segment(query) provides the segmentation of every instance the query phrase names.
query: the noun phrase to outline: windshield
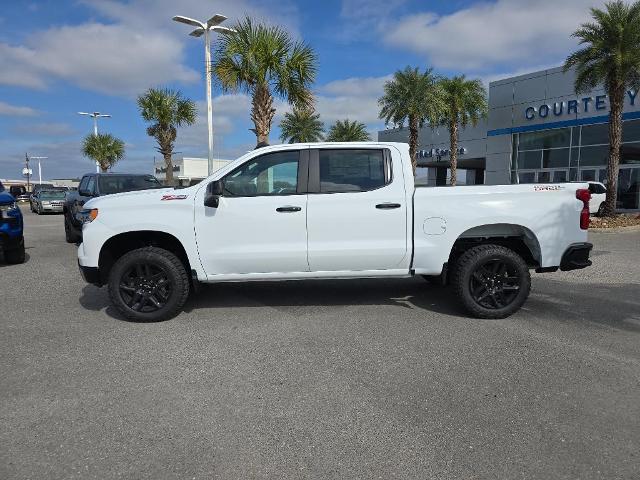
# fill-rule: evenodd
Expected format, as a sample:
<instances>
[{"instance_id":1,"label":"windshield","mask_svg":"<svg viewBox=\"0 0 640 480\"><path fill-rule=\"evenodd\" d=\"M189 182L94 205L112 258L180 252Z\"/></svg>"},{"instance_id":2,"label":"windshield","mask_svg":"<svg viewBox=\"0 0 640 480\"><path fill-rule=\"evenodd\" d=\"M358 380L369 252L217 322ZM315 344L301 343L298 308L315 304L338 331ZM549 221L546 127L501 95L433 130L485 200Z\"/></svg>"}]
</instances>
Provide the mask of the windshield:
<instances>
[{"instance_id":1,"label":"windshield","mask_svg":"<svg viewBox=\"0 0 640 480\"><path fill-rule=\"evenodd\" d=\"M139 190L149 189L163 187L154 176L127 176L121 175L123 176L103 176L99 177L99 190L102 195Z\"/></svg>"},{"instance_id":2,"label":"windshield","mask_svg":"<svg viewBox=\"0 0 640 480\"><path fill-rule=\"evenodd\" d=\"M65 192L63 191L44 191L40 193L40 198L44 200L63 199L65 198Z\"/></svg>"}]
</instances>

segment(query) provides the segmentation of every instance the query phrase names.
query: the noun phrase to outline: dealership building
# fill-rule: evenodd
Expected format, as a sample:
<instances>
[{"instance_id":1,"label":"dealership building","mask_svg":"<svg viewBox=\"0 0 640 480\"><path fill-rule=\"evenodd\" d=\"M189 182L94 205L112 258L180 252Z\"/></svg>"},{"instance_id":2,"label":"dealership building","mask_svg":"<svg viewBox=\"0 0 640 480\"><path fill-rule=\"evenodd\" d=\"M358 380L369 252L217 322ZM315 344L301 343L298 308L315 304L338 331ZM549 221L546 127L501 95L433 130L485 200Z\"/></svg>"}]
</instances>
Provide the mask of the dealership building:
<instances>
[{"instance_id":1,"label":"dealership building","mask_svg":"<svg viewBox=\"0 0 640 480\"><path fill-rule=\"evenodd\" d=\"M589 180L606 181L608 149L608 122L609 106L608 97L603 87L577 96L574 89L575 72L571 70L564 73L562 68L554 68L489 83L489 115L475 127L470 126L460 131L458 155L458 181L462 184L544 183ZM640 210L640 96L632 89L625 93L623 133L619 179L618 206L620 210ZM418 177L430 185L446 185L448 178L449 156L449 134L447 129L425 127L419 132ZM379 141L408 141L408 128L381 130L378 135Z\"/></svg>"}]
</instances>

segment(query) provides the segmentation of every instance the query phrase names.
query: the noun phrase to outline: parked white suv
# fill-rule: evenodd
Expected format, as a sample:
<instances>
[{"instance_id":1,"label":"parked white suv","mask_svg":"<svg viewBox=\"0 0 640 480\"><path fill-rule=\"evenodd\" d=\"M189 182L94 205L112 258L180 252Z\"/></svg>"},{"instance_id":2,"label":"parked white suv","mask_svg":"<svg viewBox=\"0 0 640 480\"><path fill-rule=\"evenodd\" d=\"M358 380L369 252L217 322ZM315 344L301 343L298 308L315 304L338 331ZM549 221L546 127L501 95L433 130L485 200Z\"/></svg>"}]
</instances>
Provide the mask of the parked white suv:
<instances>
[{"instance_id":1,"label":"parked white suv","mask_svg":"<svg viewBox=\"0 0 640 480\"><path fill-rule=\"evenodd\" d=\"M85 279L97 285L108 285L111 302L126 317L138 320L163 320L176 314L183 305L196 282L222 282L377 277L381 278L422 276L453 286L462 304L474 317L503 318L518 310L528 297L531 283L529 269L545 272L583 268L590 265L587 238L590 193L587 184L514 185L416 188L407 144L361 142L278 145L252 151L191 188L152 190L117 194L91 200L85 204L83 241L78 250L79 265Z\"/></svg>"},{"instance_id":2,"label":"parked white suv","mask_svg":"<svg viewBox=\"0 0 640 480\"><path fill-rule=\"evenodd\" d=\"M600 182L590 181L588 182L591 194L590 209L590 214L602 214L606 197L606 186Z\"/></svg>"}]
</instances>

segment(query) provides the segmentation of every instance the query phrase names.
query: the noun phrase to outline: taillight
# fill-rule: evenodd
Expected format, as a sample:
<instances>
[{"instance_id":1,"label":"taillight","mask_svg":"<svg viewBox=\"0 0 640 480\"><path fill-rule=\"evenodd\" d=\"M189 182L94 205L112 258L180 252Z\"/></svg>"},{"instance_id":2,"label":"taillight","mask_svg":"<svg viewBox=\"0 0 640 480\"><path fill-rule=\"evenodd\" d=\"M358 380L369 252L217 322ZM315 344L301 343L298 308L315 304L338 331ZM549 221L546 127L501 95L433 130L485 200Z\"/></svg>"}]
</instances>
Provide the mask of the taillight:
<instances>
[{"instance_id":1,"label":"taillight","mask_svg":"<svg viewBox=\"0 0 640 480\"><path fill-rule=\"evenodd\" d=\"M576 199L583 201L583 208L580 214L580 227L582 230L586 230L589 228L590 220L589 206L589 202L591 198L591 192L587 189L578 189L576 192Z\"/></svg>"}]
</instances>

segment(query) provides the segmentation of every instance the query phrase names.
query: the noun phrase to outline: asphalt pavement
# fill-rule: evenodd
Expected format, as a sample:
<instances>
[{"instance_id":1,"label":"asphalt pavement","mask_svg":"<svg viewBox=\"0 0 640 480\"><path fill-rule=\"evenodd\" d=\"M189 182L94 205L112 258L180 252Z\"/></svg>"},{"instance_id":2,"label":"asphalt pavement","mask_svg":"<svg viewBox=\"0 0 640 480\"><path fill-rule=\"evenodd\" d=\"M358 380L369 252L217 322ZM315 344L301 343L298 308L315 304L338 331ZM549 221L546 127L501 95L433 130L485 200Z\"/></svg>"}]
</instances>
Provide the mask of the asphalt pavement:
<instances>
[{"instance_id":1,"label":"asphalt pavement","mask_svg":"<svg viewBox=\"0 0 640 480\"><path fill-rule=\"evenodd\" d=\"M173 320L150 324L126 322L108 305L107 290L84 284L76 267L76 246L65 243L61 215L38 216L25 210L28 261L13 267L0 262L0 479L328 478L495 479L640 479L640 232L592 234L594 266L578 272L534 275L531 297L520 312L506 320L480 320L467 317L447 289L432 287L421 279L230 284L207 286L187 303L185 311Z\"/></svg>"}]
</instances>

